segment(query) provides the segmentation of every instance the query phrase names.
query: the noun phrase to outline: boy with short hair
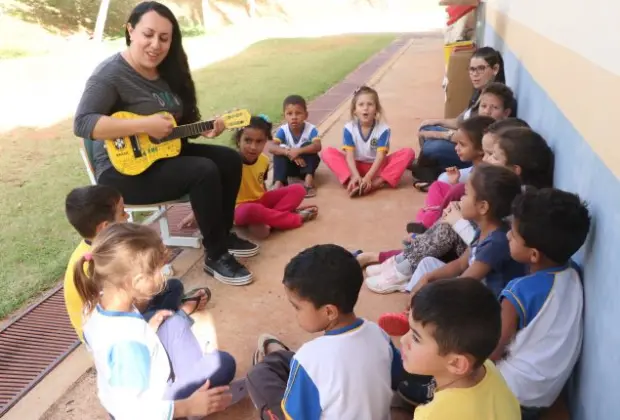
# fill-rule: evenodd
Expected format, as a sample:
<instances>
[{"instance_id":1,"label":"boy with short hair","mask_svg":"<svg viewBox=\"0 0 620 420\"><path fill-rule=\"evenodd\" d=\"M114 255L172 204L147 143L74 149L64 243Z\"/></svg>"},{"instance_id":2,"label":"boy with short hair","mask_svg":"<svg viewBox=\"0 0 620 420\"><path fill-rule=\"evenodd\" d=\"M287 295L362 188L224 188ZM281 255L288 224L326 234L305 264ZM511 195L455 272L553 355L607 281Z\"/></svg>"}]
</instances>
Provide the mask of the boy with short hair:
<instances>
[{"instance_id":1,"label":"boy with short hair","mask_svg":"<svg viewBox=\"0 0 620 420\"><path fill-rule=\"evenodd\" d=\"M386 420L390 418L390 404L394 389L402 374L402 360L390 339L376 324L356 317L354 309L363 280L363 273L354 256L348 251L338 245L318 245L303 251L291 260L286 267L283 282L288 299L296 310L298 324L309 333L323 332L325 334L305 343L295 354L274 337L263 335L259 341L259 347L255 355L255 366L247 375L248 390L263 419L333 419Z\"/></svg>"},{"instance_id":2,"label":"boy with short hair","mask_svg":"<svg viewBox=\"0 0 620 420\"><path fill-rule=\"evenodd\" d=\"M86 253L90 251L92 242L96 235L112 223L125 223L129 217L125 211L123 197L116 189L102 185L92 185L73 189L67 196L65 203L65 212L69 222L83 239L71 255L64 278L64 289L65 305L70 321L78 336L82 340L82 323L83 303L80 298L74 283L74 267L76 262ZM188 314L206 305L206 299L209 292L197 290L195 296L183 298L183 284L178 280L172 279L167 281L166 290L152 299L145 307L148 316L158 309L167 309L176 310L180 307Z\"/></svg>"},{"instance_id":3,"label":"boy with short hair","mask_svg":"<svg viewBox=\"0 0 620 420\"><path fill-rule=\"evenodd\" d=\"M514 260L530 265L530 274L511 281L502 292L500 297L502 310L502 336L492 358L497 361L497 366L523 408L524 418L535 419L557 399L579 357L583 334L583 289L579 271L570 259L584 243L588 234L591 221L587 207L577 195L552 188L537 190L530 188L514 200L512 210L513 218L512 227L508 235L511 255Z\"/></svg>"},{"instance_id":4,"label":"boy with short hair","mask_svg":"<svg viewBox=\"0 0 620 420\"><path fill-rule=\"evenodd\" d=\"M513 91L509 87L502 83L492 82L485 87L482 92L480 98L480 102L478 111L478 115L487 116L491 117L499 121L507 118L511 116L515 110L516 103Z\"/></svg>"},{"instance_id":5,"label":"boy with short hair","mask_svg":"<svg viewBox=\"0 0 620 420\"><path fill-rule=\"evenodd\" d=\"M273 167L274 188L279 188L288 184L288 177L302 178L306 189L306 197L312 197L316 195L314 184L314 174L320 163L320 159L318 154L321 150L321 140L317 128L312 124L306 121L308 117L306 101L299 95L290 95L283 101L283 110L286 123L279 128L273 139L273 145L268 149L273 155Z\"/></svg>"},{"instance_id":6,"label":"boy with short hair","mask_svg":"<svg viewBox=\"0 0 620 420\"><path fill-rule=\"evenodd\" d=\"M520 420L519 404L495 366L488 358L497 344L501 333L500 307L493 292L477 280L469 278L438 280L428 284L412 297L409 317L410 331L401 338L401 348L404 368L409 374L434 376L434 395L431 401L415 409L414 420Z\"/></svg>"}]
</instances>

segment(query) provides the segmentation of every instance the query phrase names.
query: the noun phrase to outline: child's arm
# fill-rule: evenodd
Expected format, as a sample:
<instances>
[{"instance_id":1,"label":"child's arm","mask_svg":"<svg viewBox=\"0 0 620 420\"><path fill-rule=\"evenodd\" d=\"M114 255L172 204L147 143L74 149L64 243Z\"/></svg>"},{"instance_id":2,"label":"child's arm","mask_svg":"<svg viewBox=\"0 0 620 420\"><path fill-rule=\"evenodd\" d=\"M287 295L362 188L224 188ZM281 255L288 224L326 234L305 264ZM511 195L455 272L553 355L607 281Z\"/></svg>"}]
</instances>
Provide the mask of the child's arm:
<instances>
[{"instance_id":1,"label":"child's arm","mask_svg":"<svg viewBox=\"0 0 620 420\"><path fill-rule=\"evenodd\" d=\"M345 127L343 131L343 148L345 152L347 165L351 174L351 179L350 183L355 180L359 183L360 175L357 169L355 158L355 143L352 135L350 131Z\"/></svg>"},{"instance_id":2,"label":"child's arm","mask_svg":"<svg viewBox=\"0 0 620 420\"><path fill-rule=\"evenodd\" d=\"M518 330L519 316L516 309L511 301L504 298L501 302L501 323L502 321L501 336L496 348L489 358L493 361L496 362L502 359L506 353L507 348L514 338Z\"/></svg>"},{"instance_id":3,"label":"child's arm","mask_svg":"<svg viewBox=\"0 0 620 420\"><path fill-rule=\"evenodd\" d=\"M290 368L290 373L286 389L282 403L282 407L286 418L294 420L320 419L322 412L318 389L306 371L296 358L292 358Z\"/></svg>"},{"instance_id":4,"label":"child's arm","mask_svg":"<svg viewBox=\"0 0 620 420\"><path fill-rule=\"evenodd\" d=\"M381 135L377 141L377 151L375 159L371 167L363 179L364 184L370 187L372 181L375 176L381 167L386 156L389 150L389 144L391 133L391 131L388 127Z\"/></svg>"},{"instance_id":5,"label":"child's arm","mask_svg":"<svg viewBox=\"0 0 620 420\"><path fill-rule=\"evenodd\" d=\"M304 146L297 149L293 149L291 152L295 151L295 154L290 156L292 160L303 154L316 154L320 152L322 148L321 141L318 131L315 127L311 131L309 136L310 140L310 144Z\"/></svg>"},{"instance_id":6,"label":"child's arm","mask_svg":"<svg viewBox=\"0 0 620 420\"><path fill-rule=\"evenodd\" d=\"M268 143L267 148L269 152L273 155L281 155L279 156L287 155L289 148L281 147L281 145L286 144L286 136L284 131L282 127L280 127L274 136L272 141Z\"/></svg>"}]
</instances>

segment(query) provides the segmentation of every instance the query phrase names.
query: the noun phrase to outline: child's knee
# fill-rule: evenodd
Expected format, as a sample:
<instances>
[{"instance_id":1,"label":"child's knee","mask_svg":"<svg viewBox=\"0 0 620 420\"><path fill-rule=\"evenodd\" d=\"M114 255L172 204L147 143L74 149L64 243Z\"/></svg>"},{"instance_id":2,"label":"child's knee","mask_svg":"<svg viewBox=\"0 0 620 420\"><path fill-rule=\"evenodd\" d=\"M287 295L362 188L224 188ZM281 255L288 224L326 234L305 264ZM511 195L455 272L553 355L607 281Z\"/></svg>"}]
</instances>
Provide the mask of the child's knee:
<instances>
[{"instance_id":1,"label":"child's knee","mask_svg":"<svg viewBox=\"0 0 620 420\"><path fill-rule=\"evenodd\" d=\"M236 374L236 361L230 353L222 351L219 351L220 358L221 364L220 371L221 369L221 379L223 383L228 383L232 382Z\"/></svg>"}]
</instances>

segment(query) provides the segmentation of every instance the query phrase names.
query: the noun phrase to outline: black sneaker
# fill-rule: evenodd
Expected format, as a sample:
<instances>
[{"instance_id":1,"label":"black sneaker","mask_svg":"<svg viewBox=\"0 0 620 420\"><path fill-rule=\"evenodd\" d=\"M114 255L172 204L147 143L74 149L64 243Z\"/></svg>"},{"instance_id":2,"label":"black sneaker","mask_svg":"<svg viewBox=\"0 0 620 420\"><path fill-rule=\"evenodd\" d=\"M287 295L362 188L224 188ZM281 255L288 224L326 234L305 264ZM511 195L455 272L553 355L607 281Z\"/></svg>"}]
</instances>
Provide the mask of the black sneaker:
<instances>
[{"instance_id":1,"label":"black sneaker","mask_svg":"<svg viewBox=\"0 0 620 420\"><path fill-rule=\"evenodd\" d=\"M228 252L232 255L236 257L248 258L257 255L259 250L259 246L245 239L241 238L235 233L231 232L228 238Z\"/></svg>"},{"instance_id":2,"label":"black sneaker","mask_svg":"<svg viewBox=\"0 0 620 420\"><path fill-rule=\"evenodd\" d=\"M237 286L246 285L253 281L252 274L247 268L236 260L235 257L228 253L226 253L216 260L205 258L204 271L213 276L217 280L225 284Z\"/></svg>"}]
</instances>

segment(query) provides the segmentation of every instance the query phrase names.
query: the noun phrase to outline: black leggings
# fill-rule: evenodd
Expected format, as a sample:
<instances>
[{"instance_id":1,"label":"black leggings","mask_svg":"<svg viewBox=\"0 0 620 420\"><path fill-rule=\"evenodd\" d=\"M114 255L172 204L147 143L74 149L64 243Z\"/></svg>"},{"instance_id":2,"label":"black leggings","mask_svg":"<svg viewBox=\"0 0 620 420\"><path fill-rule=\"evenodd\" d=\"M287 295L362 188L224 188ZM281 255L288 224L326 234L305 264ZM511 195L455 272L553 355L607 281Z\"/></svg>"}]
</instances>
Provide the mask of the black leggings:
<instances>
[{"instance_id":1,"label":"black leggings","mask_svg":"<svg viewBox=\"0 0 620 420\"><path fill-rule=\"evenodd\" d=\"M225 146L192 144L184 141L180 156L157 161L148 169L138 176L126 176L111 168L101 173L98 183L111 186L120 191L126 204L140 205L175 200L189 193L191 204L198 226L203 237L203 244L210 259L217 259L227 251L228 247L227 243L228 235L233 225L235 204L241 181L242 161L238 152Z\"/></svg>"}]
</instances>

